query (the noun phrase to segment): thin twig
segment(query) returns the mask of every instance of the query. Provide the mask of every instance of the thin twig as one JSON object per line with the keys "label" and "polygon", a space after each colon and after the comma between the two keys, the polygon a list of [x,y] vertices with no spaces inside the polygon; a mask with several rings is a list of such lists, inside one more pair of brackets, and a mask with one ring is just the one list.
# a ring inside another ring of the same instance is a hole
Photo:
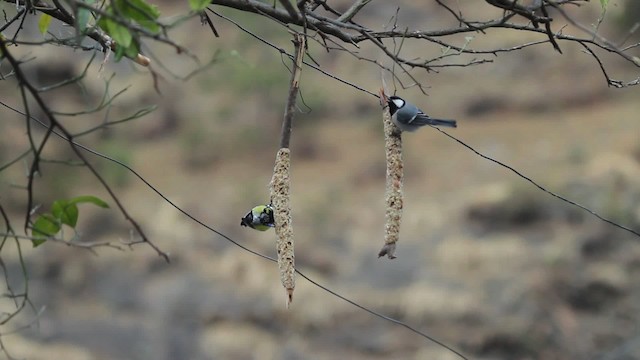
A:
{"label": "thin twig", "polygon": [[357,0],[354,4],[337,19],[337,21],[342,22],[348,22],[365,6],[370,2],[373,0]]}
{"label": "thin twig", "polygon": [[293,6],[290,2],[289,0],[279,0],[287,12],[288,12],[292,19],[297,19],[299,18],[298,14]]}

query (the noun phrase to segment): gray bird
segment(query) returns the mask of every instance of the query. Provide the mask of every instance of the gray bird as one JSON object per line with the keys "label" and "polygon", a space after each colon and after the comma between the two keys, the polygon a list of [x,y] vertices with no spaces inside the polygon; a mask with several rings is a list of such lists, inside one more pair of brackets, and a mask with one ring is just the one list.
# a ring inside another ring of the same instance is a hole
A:
{"label": "gray bird", "polygon": [[455,120],[435,119],[428,116],[420,109],[414,105],[397,96],[392,96],[388,98],[389,110],[394,123],[400,130],[412,132],[423,126],[428,125],[443,126],[456,128],[457,125]]}

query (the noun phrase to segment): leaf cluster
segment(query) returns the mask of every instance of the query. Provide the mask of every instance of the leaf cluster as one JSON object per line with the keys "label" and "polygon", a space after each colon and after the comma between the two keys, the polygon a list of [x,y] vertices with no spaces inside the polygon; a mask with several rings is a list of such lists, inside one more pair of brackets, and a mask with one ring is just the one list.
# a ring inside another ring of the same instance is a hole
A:
{"label": "leaf cluster", "polygon": [[[148,3],[144,0],[113,0],[106,8],[103,15],[98,20],[97,25],[109,35],[115,43],[115,60],[118,61],[124,56],[131,58],[135,58],[140,51],[140,42],[135,32],[130,31],[137,26],[145,29],[152,33],[156,34],[160,32],[161,28],[157,20],[160,16],[160,12],[156,6]],[[86,28],[86,22],[89,18],[88,14],[81,14],[82,7],[78,11],[78,28]]]}
{"label": "leaf cluster", "polygon": [[36,247],[44,243],[49,237],[53,237],[62,230],[62,225],[66,225],[75,229],[79,215],[78,204],[85,203],[90,203],[103,208],[109,208],[108,204],[100,198],[89,195],[85,195],[66,200],[62,199],[54,201],[51,207],[51,211],[46,213],[40,214],[32,226],[33,246]]}

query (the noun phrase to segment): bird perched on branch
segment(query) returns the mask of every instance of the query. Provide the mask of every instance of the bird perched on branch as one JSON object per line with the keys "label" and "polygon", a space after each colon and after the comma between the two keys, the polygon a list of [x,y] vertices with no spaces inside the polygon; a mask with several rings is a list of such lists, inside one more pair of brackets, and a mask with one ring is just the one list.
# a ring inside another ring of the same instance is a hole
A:
{"label": "bird perched on branch", "polygon": [[389,110],[392,117],[393,122],[400,130],[412,132],[423,126],[428,125],[451,127],[455,128],[457,125],[455,120],[435,119],[428,116],[420,109],[414,105],[397,96],[390,96],[388,99]]}
{"label": "bird perched on branch", "polygon": [[259,205],[252,208],[241,220],[241,226],[246,226],[259,231],[265,231],[271,228],[275,227],[275,223],[273,209],[270,205]]}

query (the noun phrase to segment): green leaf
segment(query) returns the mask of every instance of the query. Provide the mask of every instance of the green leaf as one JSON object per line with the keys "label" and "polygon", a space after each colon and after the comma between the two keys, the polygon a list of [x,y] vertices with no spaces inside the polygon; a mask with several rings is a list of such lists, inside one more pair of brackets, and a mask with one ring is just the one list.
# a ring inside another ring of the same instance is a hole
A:
{"label": "green leaf", "polygon": [[133,39],[133,40],[130,46],[124,50],[124,55],[129,58],[135,59],[139,52],[139,48],[138,43],[136,39]]}
{"label": "green leaf", "polygon": [[116,44],[114,51],[114,58],[116,62],[120,60],[125,56],[135,59],[140,51],[140,45],[137,39],[139,30],[134,29],[132,32],[129,27],[115,21],[108,17],[117,15],[118,19],[127,20],[134,22],[149,31],[156,33],[161,30],[161,26],[155,22],[161,14],[155,5],[148,4],[145,0],[113,0],[109,6],[104,10],[109,16],[104,16],[99,19],[97,23],[99,27],[109,34]]}
{"label": "green leaf", "polygon": [[603,10],[607,8],[609,0],[600,0],[600,3]]}
{"label": "green leaf", "polygon": [[46,242],[46,237],[41,237],[43,238],[38,238],[32,239],[32,243],[34,248],[37,247],[45,242]]}
{"label": "green leaf", "polygon": [[[87,28],[89,21],[91,18],[92,14],[90,10],[86,8],[78,6],[76,16],[76,31],[78,35],[84,34]],[[93,5],[95,2],[95,0],[82,0],[82,2],[88,5]]]}
{"label": "green leaf", "polygon": [[90,203],[103,208],[109,208],[109,205],[103,200],[95,196],[90,195],[87,195],[83,196],[79,196],[68,200],[68,203],[71,204]]}
{"label": "green leaf", "polygon": [[126,49],[121,46],[117,46],[114,53],[114,58],[115,62],[119,62],[125,55],[125,51]]}
{"label": "green leaf", "polygon": [[[110,18],[106,16],[102,16],[97,22],[98,26],[108,33],[118,46],[126,47],[130,46],[133,37],[131,33],[127,27],[121,25]],[[113,10],[110,5],[105,11],[108,15],[113,15]],[[119,59],[116,52],[116,60],[120,60]]]}
{"label": "green leaf", "polygon": [[78,219],[79,211],[77,205],[64,200],[58,200],[53,203],[51,212],[53,216],[57,219],[63,224],[69,225],[70,227],[75,228]]}
{"label": "green leaf", "polygon": [[53,236],[60,230],[60,223],[50,214],[47,213],[40,215],[33,225],[32,228],[32,235],[34,238],[32,241],[34,248],[40,245],[46,241],[48,237]]}
{"label": "green leaf", "polygon": [[210,0],[189,0],[189,2],[191,9],[197,12],[204,10],[210,3]]}
{"label": "green leaf", "polygon": [[[77,30],[80,34],[84,33],[87,27],[88,22],[91,16],[91,14],[90,10],[82,7],[78,7],[76,18],[76,24]],[[83,0],[84,3],[89,4],[93,4],[95,0]]]}
{"label": "green leaf", "polygon": [[46,14],[42,14],[38,22],[38,26],[39,30],[43,35],[46,34],[51,22],[52,18],[50,15]]}
{"label": "green leaf", "polygon": [[125,47],[118,45],[117,44],[115,51],[114,59],[117,63],[119,61],[125,56],[129,58],[134,59],[136,58],[139,52],[139,48],[138,43],[136,39],[133,39],[130,45],[131,46]]}
{"label": "green leaf", "polygon": [[107,18],[105,17],[100,17],[99,19],[98,17],[97,23],[96,23],[98,27],[99,27],[106,32],[108,32],[107,22]]}
{"label": "green leaf", "polygon": [[86,30],[88,21],[90,17],[90,11],[87,9],[83,8],[79,8],[78,11],[76,20],[77,22],[78,33],[82,33]]}
{"label": "green leaf", "polygon": [[56,234],[60,229],[60,225],[58,221],[50,213],[45,213],[40,215],[36,221],[33,226],[33,231],[38,235],[52,236]]}
{"label": "green leaf", "polygon": [[31,242],[33,245],[33,247],[37,247],[45,243],[48,240],[45,238],[41,238],[43,239],[32,239]]}
{"label": "green leaf", "polygon": [[132,39],[132,35],[129,30],[129,29],[109,19],[106,19],[107,31],[111,36],[116,43],[118,45],[124,48],[130,47]]}
{"label": "green leaf", "polygon": [[160,13],[156,6],[149,4],[143,0],[114,0],[113,5],[118,10],[113,13],[119,14],[126,18],[134,21],[150,31],[156,33],[160,31],[160,26],[155,22],[159,17]]}
{"label": "green leaf", "polygon": [[125,48],[121,46],[116,46],[114,54],[114,59],[117,63],[118,62],[124,57],[125,53]]}
{"label": "green leaf", "polygon": [[51,213],[45,213],[40,215],[34,223],[32,227],[32,241],[34,248],[45,242],[47,238],[56,235],[61,229],[63,223],[75,229],[79,215],[79,210],[77,205],[83,203],[89,203],[104,208],[109,208],[108,204],[103,200],[95,196],[89,195],[75,197],[68,200],[57,200],[52,204]]}

